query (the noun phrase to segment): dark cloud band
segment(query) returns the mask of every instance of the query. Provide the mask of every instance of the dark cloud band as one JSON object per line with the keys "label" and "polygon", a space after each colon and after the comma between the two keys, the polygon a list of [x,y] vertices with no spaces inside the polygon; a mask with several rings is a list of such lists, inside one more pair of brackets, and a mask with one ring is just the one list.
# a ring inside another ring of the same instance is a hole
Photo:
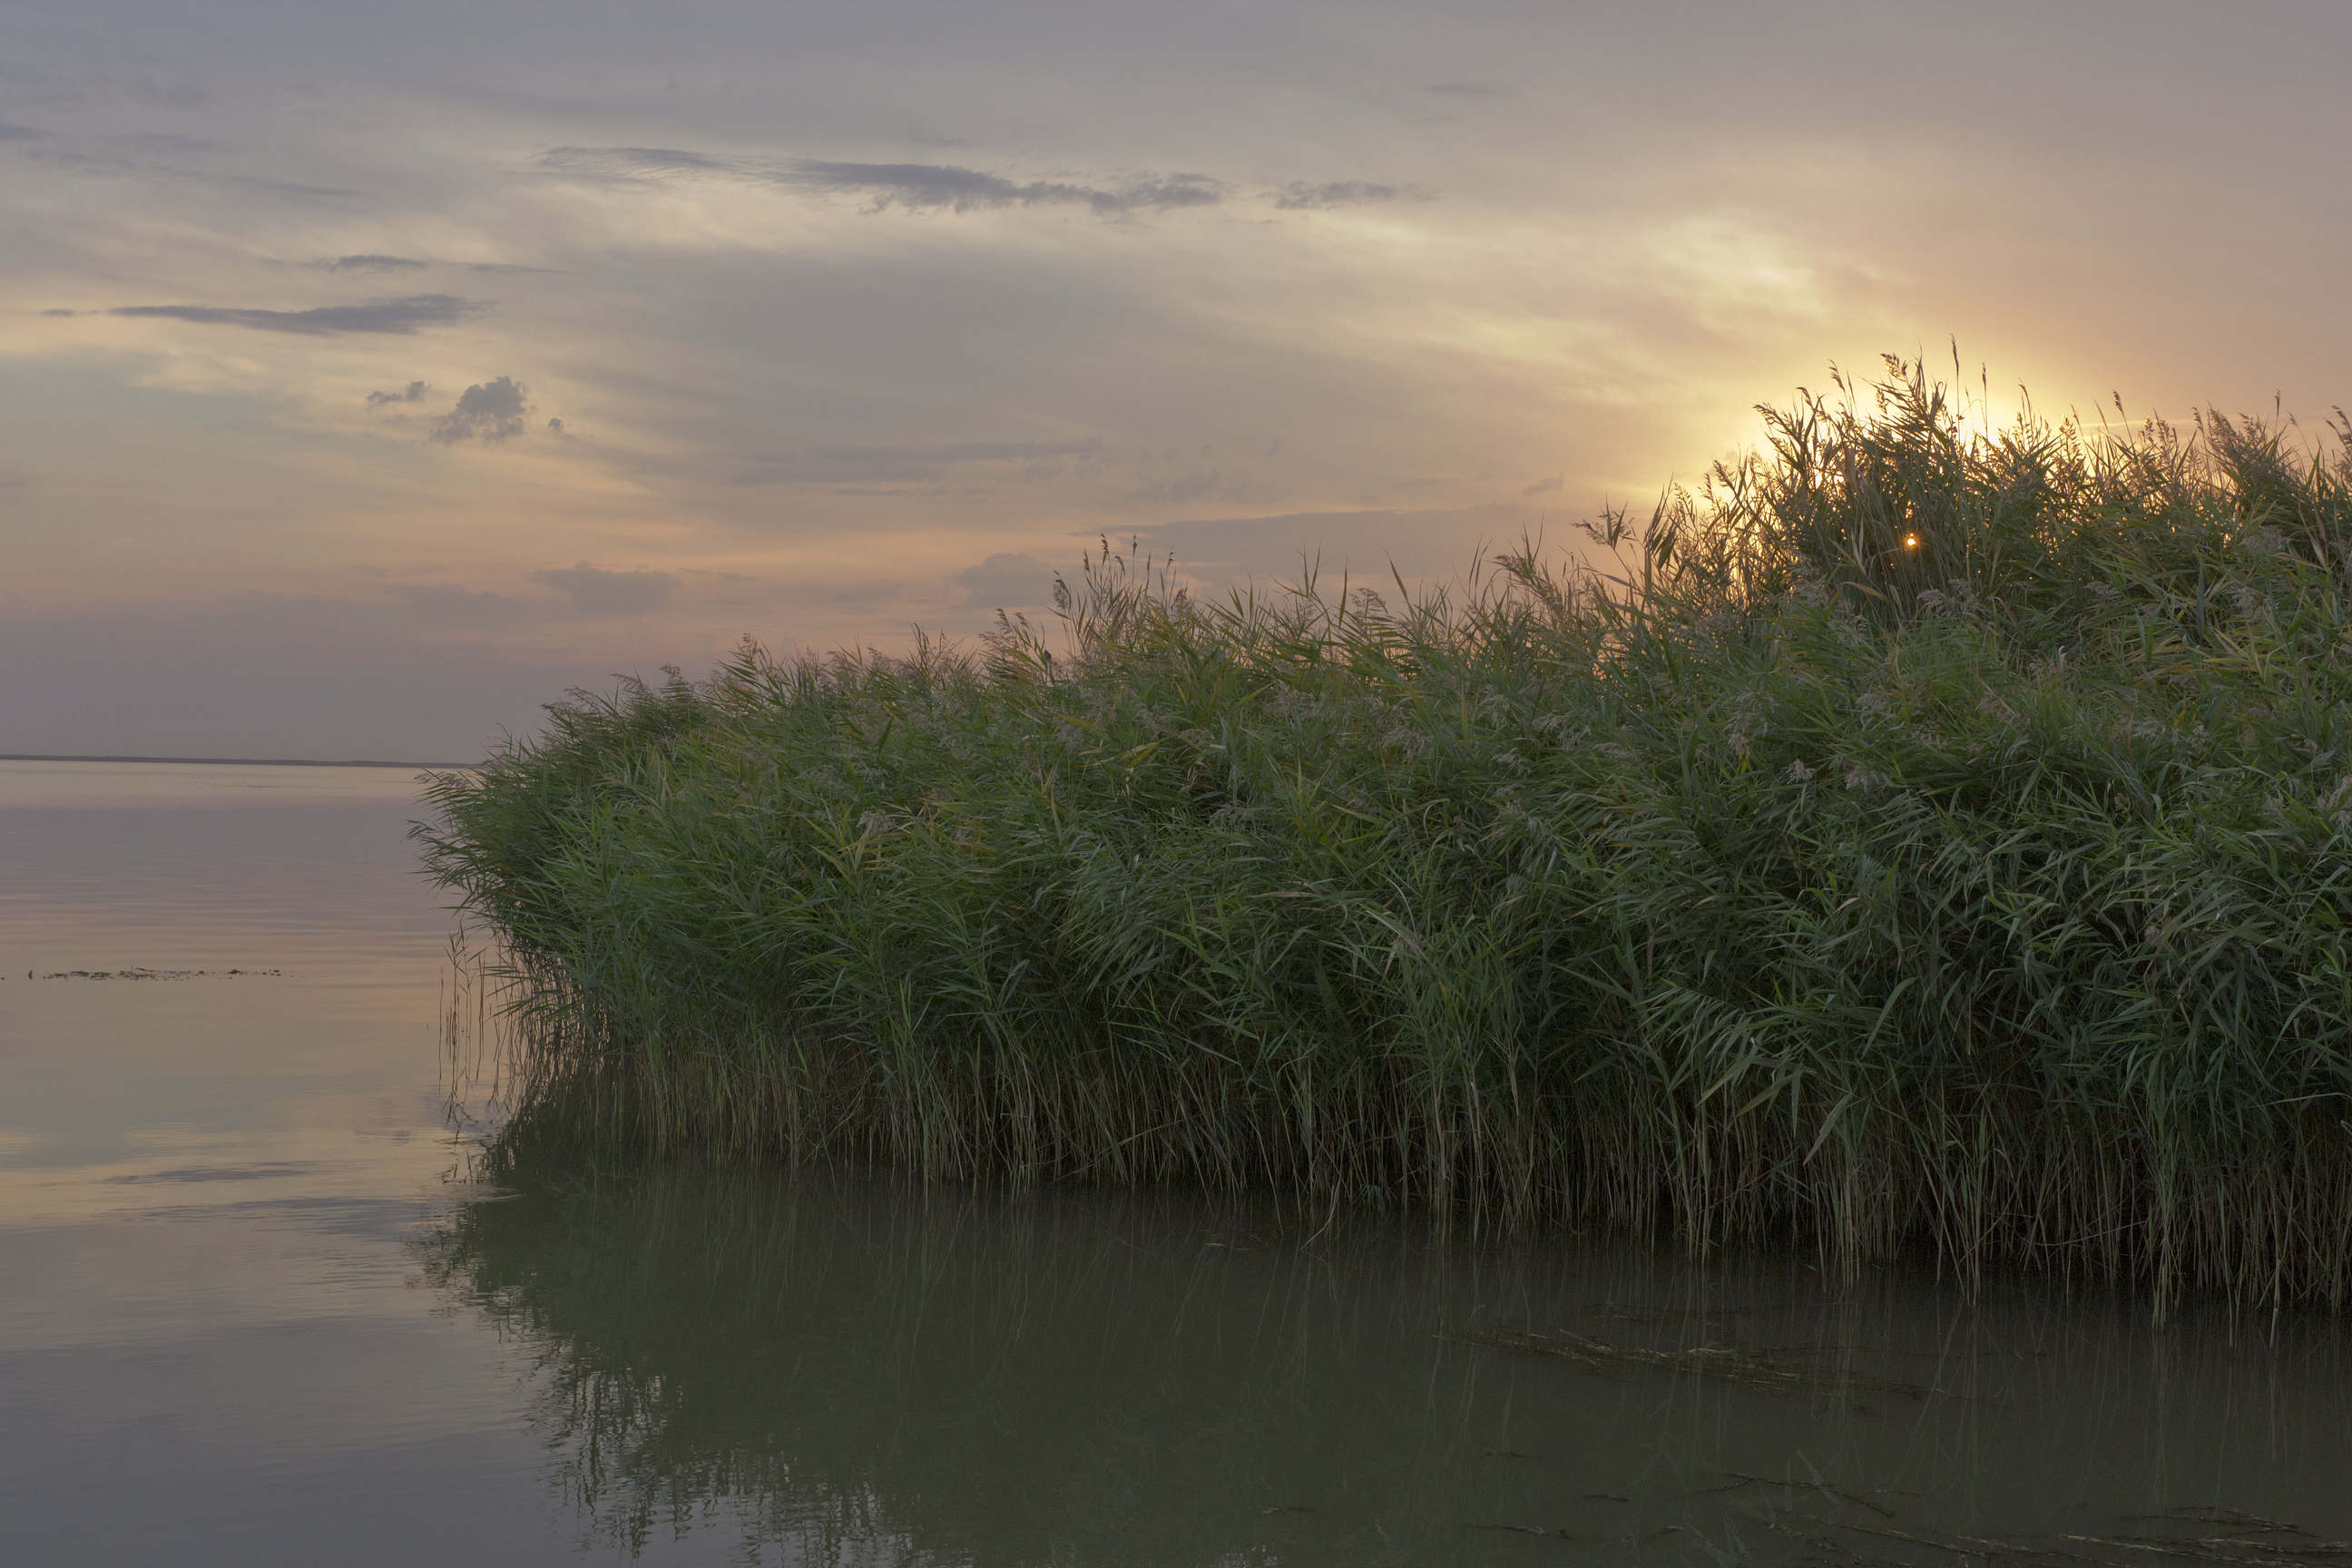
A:
{"label": "dark cloud band", "polygon": [[413,334],[425,328],[453,324],[490,308],[488,303],[443,294],[422,294],[361,304],[285,310],[201,305],[150,305],[116,307],[107,313],[116,317],[168,320],[204,325],[221,325],[300,335]]}
{"label": "dark cloud band", "polygon": [[1065,205],[1084,207],[1102,215],[1214,205],[1225,199],[1223,184],[1204,175],[1188,174],[1146,176],[1108,186],[1065,181],[1020,181],[987,172],[950,165],[919,163],[877,163],[798,159],[772,162],[728,157],[671,148],[566,146],[553,149],[541,158],[542,166],[563,173],[626,177],[711,177],[745,181],[810,195],[837,194],[867,196],[878,206],[966,211],[1013,206]]}
{"label": "dark cloud band", "polygon": [[1017,182],[994,174],[953,166],[908,163],[864,163],[796,160],[777,182],[811,193],[835,192],[870,195],[880,204],[919,207],[950,207],[956,211],[1013,205],[1082,205],[1101,214],[1214,205],[1224,198],[1222,185],[1206,176],[1182,174],[1136,180],[1113,188],[1050,181]]}
{"label": "dark cloud band", "polygon": [[367,253],[321,258],[308,264],[315,268],[333,272],[408,272],[425,269],[431,263],[422,259],[392,255]]}

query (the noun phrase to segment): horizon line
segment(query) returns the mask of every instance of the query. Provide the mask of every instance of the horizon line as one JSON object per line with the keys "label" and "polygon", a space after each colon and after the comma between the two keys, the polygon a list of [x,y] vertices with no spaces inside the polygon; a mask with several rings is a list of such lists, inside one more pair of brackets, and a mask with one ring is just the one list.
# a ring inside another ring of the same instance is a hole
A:
{"label": "horizon line", "polygon": [[0,753],[0,762],[39,761],[75,763],[124,763],[220,765],[396,768],[422,771],[457,771],[479,768],[482,763],[428,763],[375,759],[322,759],[131,755],[122,754]]}

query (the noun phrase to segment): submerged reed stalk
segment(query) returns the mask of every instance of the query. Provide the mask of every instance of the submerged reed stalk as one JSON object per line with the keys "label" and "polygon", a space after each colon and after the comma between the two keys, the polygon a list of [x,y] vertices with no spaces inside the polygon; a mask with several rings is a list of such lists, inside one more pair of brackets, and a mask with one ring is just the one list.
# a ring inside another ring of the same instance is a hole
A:
{"label": "submerged reed stalk", "polygon": [[1307,1200],[1429,1204],[1506,1220],[1594,1221],[1685,1239],[1805,1238],[1838,1268],[1920,1247],[1965,1277],[2013,1264],[2273,1303],[2352,1300],[2352,428],[2314,456],[2285,428],[2219,417],[2117,435],[2035,421],[1977,429],[1920,370],[1893,363],[1886,382],[1770,415],[1771,447],[1664,500],[1644,527],[1611,513],[1591,528],[1603,566],[1548,560],[1530,543],[1450,590],[1191,596],[1162,569],[1106,552],[1060,591],[1056,636],[1012,619],[979,646],[774,662],[750,647],[709,679],[575,696],[478,773],[437,779],[426,863],[505,934],[523,975],[533,1044],[517,1136],[552,1127],[663,1151],[905,1163],[930,1173],[1267,1186]]}

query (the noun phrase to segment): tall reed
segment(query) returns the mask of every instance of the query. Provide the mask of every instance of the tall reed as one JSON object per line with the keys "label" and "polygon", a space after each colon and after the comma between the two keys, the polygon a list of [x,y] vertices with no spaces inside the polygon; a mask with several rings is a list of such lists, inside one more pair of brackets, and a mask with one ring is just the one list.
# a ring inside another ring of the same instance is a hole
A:
{"label": "tall reed", "polygon": [[1055,624],[1008,620],[981,644],[774,662],[750,646],[709,678],[575,695],[478,773],[440,777],[425,861],[509,938],[536,1028],[521,1132],[549,1125],[658,1150],[908,1163],[929,1173],[1265,1186],[1320,1204],[1408,1202],[1507,1221],[1599,1222],[1707,1246],[1739,1237],[1809,1241],[1837,1269],[1917,1247],[1968,1279],[1997,1262],[2341,1309],[2352,1296],[2352,426],[2309,451],[2293,426],[2220,417],[2116,432],[2037,419],[1986,429],[1919,369],[1890,360],[1887,378],[1768,411],[1769,446],[1667,496],[1646,522],[1606,513],[1580,558],[1523,544],[1457,584],[1188,594],[1163,566],[1105,550],[1058,591]]}

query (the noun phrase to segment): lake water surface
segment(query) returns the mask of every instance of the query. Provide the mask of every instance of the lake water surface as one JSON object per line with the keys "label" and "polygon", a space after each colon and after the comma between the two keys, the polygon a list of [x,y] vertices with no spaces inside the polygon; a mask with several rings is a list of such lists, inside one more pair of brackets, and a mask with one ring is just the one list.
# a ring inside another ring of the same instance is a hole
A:
{"label": "lake water surface", "polygon": [[2132,1301],[2009,1287],[1970,1305],[1930,1279],[1886,1275],[1842,1290],[1797,1261],[1694,1264],[1597,1241],[1476,1245],[1399,1221],[1304,1222],[1171,1196],[971,1194],[844,1178],[574,1168],[504,1193],[470,1183],[468,1125],[451,1129],[444,1059],[450,917],[412,868],[413,779],[398,770],[0,762],[0,1563],[743,1563],[866,1564],[2175,1562],[2352,1563],[2352,1358],[2336,1326],[2194,1313],[2160,1333]]}

